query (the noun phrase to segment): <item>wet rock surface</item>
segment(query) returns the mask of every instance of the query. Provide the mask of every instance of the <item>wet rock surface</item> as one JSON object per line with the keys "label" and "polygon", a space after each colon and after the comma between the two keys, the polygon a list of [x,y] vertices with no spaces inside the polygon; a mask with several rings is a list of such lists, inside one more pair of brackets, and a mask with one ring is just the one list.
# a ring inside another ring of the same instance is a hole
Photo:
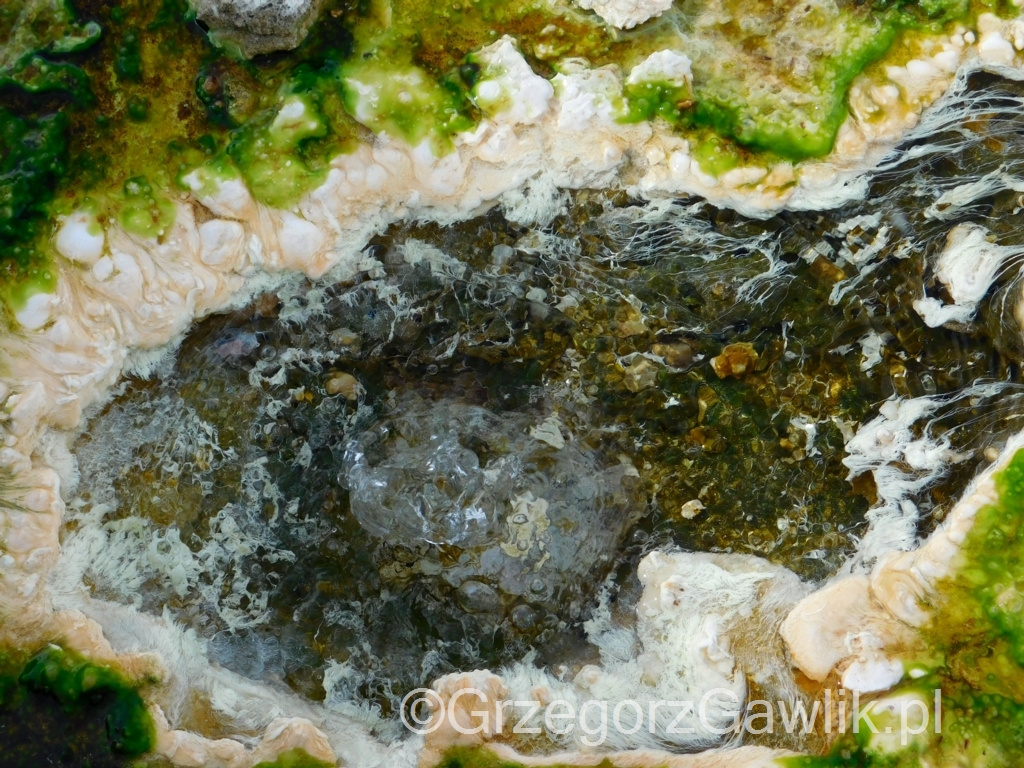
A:
{"label": "wet rock surface", "polygon": [[211,34],[218,42],[236,45],[248,59],[259,54],[292,49],[300,44],[317,18],[327,0],[194,0],[196,17],[210,28]]}

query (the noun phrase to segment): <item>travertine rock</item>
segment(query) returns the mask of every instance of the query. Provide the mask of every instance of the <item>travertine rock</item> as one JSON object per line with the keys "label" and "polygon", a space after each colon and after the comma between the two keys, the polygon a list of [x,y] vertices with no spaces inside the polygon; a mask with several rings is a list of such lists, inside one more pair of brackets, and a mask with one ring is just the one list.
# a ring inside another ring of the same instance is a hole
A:
{"label": "travertine rock", "polygon": [[302,42],[323,6],[324,0],[192,0],[198,19],[209,26],[211,35],[220,42],[237,45],[245,56],[250,58],[259,54],[295,48]]}

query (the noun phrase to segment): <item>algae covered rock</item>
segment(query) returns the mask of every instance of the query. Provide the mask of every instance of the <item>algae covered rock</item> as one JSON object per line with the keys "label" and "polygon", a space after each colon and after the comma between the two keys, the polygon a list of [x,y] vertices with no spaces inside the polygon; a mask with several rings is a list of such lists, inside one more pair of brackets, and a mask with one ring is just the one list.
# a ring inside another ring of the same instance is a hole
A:
{"label": "algae covered rock", "polygon": [[100,25],[93,21],[82,24],[76,23],[71,8],[64,0],[8,0],[0,9],[0,76],[5,75],[27,56],[33,53],[65,54],[84,50],[96,43],[101,33]]}
{"label": "algae covered rock", "polygon": [[149,753],[155,746],[156,733],[153,720],[139,691],[113,667],[89,661],[75,653],[55,645],[50,645],[29,659],[19,671],[12,657],[0,652],[0,756],[3,766],[68,765],[120,765],[125,758]]}

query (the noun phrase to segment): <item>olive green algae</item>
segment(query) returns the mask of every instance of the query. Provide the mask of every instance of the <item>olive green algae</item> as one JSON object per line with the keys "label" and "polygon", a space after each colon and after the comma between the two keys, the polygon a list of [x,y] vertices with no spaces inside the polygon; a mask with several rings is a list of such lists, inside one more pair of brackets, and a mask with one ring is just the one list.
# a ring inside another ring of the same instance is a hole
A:
{"label": "olive green algae", "polygon": [[[29,221],[2,255],[7,281],[35,281],[53,256],[46,241],[56,213],[68,213],[87,195],[99,203],[101,222],[108,215],[130,221],[133,233],[159,239],[171,223],[169,199],[186,190],[174,182],[197,164],[234,165],[260,201],[287,208],[324,179],[329,158],[352,149],[372,131],[388,133],[415,144],[427,139],[436,155],[452,150],[451,138],[481,119],[471,92],[477,75],[470,54],[507,33],[514,37],[534,70],[551,77],[563,58],[584,58],[594,65],[618,64],[626,71],[655,51],[673,47],[693,59],[694,90],[656,81],[627,85],[622,95],[621,119],[626,122],[660,119],[694,139],[694,156],[714,176],[749,160],[748,150],[794,160],[828,153],[846,112],[846,93],[852,79],[906,34],[931,34],[985,10],[1009,13],[1009,6],[955,0],[842,6],[834,14],[817,8],[797,25],[809,36],[833,41],[809,58],[810,69],[796,73],[780,59],[771,39],[783,31],[783,6],[768,1],[741,8],[726,3],[729,12],[761,20],[753,26],[706,26],[704,0],[688,0],[664,17],[629,31],[613,33],[593,15],[566,5],[547,5],[528,0],[427,3],[416,0],[330,3],[298,50],[245,61],[213,45],[183,0],[166,0],[157,5],[130,0],[117,6],[86,0],[72,6],[58,0],[20,0],[5,4],[0,21],[0,87],[16,94],[17,111],[3,116],[6,136],[48,125],[45,142],[30,152],[2,151],[6,190],[0,200],[5,219]],[[143,177],[152,188],[150,214],[143,220],[125,185]],[[281,119],[300,101],[309,127],[281,131]],[[716,50],[715,38],[730,42],[744,56],[762,62],[760,71]],[[179,149],[202,144],[204,156],[197,160]]]}
{"label": "olive green algae", "polygon": [[7,0],[0,8],[0,39],[6,42],[0,48],[0,75],[17,67],[20,62],[33,53],[65,54],[82,51],[93,45],[99,38],[101,31],[100,25],[93,21],[82,24],[77,24],[73,12],[66,0]]}
{"label": "olive green algae", "polygon": [[36,118],[20,118],[0,106],[0,279],[7,287],[6,296],[16,306],[20,306],[31,294],[50,289],[55,282],[55,272],[45,255],[45,240],[48,230],[46,219],[48,207],[53,198],[53,187],[66,171],[69,160],[66,134],[68,125],[67,117],[62,113]]}
{"label": "olive green algae", "polygon": [[266,761],[258,763],[254,768],[334,768],[335,763],[329,763],[316,759],[300,748],[295,748],[282,753],[274,761]]}
{"label": "olive green algae", "polygon": [[[526,768],[523,764],[519,762],[500,758],[493,752],[483,747],[476,748],[454,747],[445,752],[436,768]],[[594,765],[594,768],[616,768],[616,764],[611,759],[606,759]],[[567,764],[551,763],[549,768],[569,768]],[[656,763],[650,768],[659,768]]]}

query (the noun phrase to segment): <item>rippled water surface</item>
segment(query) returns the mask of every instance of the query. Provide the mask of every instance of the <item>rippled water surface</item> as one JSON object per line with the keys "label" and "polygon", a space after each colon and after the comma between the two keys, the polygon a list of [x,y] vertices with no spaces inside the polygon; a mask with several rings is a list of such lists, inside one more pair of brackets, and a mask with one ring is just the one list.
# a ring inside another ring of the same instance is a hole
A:
{"label": "rippled water surface", "polygon": [[[411,225],[391,228],[366,248],[380,266],[346,282],[289,280],[233,313],[206,319],[151,379],[128,379],[74,447],[83,477],[64,532],[65,551],[95,595],[170,613],[208,639],[210,660],[255,679],[278,681],[313,699],[376,705],[388,716],[403,693],[446,672],[512,663],[535,649],[537,663],[575,667],[594,659],[581,627],[604,584],[626,618],[637,596],[638,557],[655,547],[759,554],[813,581],[832,575],[853,555],[873,513],[892,501],[867,472],[851,472],[844,443],[891,398],[938,398],[915,434],[946,439],[953,460],[943,472],[897,467],[922,485],[909,519],[922,535],[935,526],[990,452],[1019,427],[1021,332],[1013,313],[1020,289],[1017,260],[1008,261],[973,323],[929,329],[911,305],[925,294],[947,299],[930,269],[954,223],[981,222],[1000,245],[1021,245],[1019,194],[997,179],[1014,178],[1022,158],[1017,85],[976,78],[969,97],[991,104],[984,118],[921,142],[874,176],[866,200],[826,213],[790,213],[756,222],[692,199],[645,203],[620,193],[566,194],[561,213],[545,226],[519,226],[496,211],[457,226]],[[944,192],[981,179],[975,199],[957,207]],[[967,389],[992,380],[1008,386]]]}

